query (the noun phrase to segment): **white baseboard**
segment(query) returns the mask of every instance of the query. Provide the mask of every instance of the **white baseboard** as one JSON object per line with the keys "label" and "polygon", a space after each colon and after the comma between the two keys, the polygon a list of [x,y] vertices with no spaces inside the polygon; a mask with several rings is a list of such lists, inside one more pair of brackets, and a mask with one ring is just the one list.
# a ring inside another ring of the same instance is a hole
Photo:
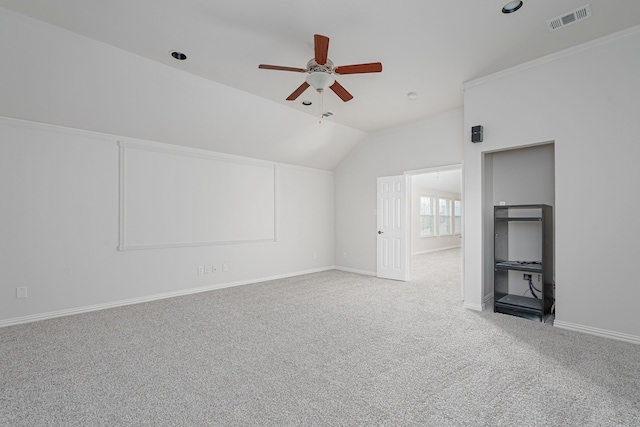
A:
{"label": "white baseboard", "polygon": [[563,329],[575,331],[603,337],[636,344],[640,344],[640,336],[636,336],[628,334],[597,328],[566,322],[555,319],[554,322],[554,326]]}
{"label": "white baseboard", "polygon": [[483,311],[484,308],[482,304],[476,304],[467,302],[463,302],[463,307],[474,311]]}
{"label": "white baseboard", "polygon": [[4,327],[60,317],[119,307],[175,297],[183,296],[191,294],[244,285],[281,279],[325,271],[336,269],[333,265],[326,267],[262,278],[223,283],[171,292],[164,293],[106,303],[55,311],[26,316],[0,320],[0,327]]}
{"label": "white baseboard", "polygon": [[470,303],[468,302],[463,302],[463,307],[471,310],[478,311],[484,311],[487,305],[491,304],[492,306],[493,300],[493,293],[487,295],[485,295],[482,300],[481,304]]}
{"label": "white baseboard", "polygon": [[456,246],[451,246],[434,249],[421,251],[416,252],[412,252],[411,256],[412,255],[419,255],[423,254],[436,252],[446,250],[457,248],[461,248],[461,245],[454,245]]}
{"label": "white baseboard", "polygon": [[338,266],[334,266],[334,269],[342,271],[354,273],[371,276],[377,276],[377,272],[368,271],[355,269],[344,267]]}

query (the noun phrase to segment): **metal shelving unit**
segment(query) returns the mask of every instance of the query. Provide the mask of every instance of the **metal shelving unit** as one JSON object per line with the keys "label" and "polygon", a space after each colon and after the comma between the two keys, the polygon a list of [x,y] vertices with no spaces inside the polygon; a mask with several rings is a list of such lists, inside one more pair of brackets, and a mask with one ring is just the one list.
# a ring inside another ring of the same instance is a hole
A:
{"label": "metal shelving unit", "polygon": [[[553,276],[553,239],[552,206],[538,204],[536,205],[516,205],[494,206],[494,311],[542,321],[550,314],[554,301]],[[535,288],[522,292],[515,291],[516,286],[509,280],[510,273],[514,271],[527,273],[532,276],[532,284],[535,277],[541,280],[534,284]],[[523,252],[529,254],[529,259],[513,259],[515,250],[510,252],[509,243],[510,239],[518,239],[519,234],[528,235],[528,241],[516,240],[521,254],[523,247],[531,246],[531,250]],[[535,236],[540,241],[531,241],[531,236]],[[527,233],[518,233],[526,229]]]}

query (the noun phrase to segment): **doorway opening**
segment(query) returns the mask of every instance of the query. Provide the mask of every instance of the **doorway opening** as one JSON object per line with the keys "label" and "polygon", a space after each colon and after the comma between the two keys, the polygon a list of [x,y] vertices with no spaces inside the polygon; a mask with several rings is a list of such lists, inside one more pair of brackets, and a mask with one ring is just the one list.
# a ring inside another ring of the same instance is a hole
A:
{"label": "doorway opening", "polygon": [[[464,279],[462,250],[464,243],[464,222],[462,164],[451,165],[408,171],[399,176],[377,177],[377,190],[377,277],[405,281],[411,281],[412,257],[446,250],[460,248],[459,263],[461,297],[464,301]],[[427,205],[433,209],[428,211]]]}
{"label": "doorway opening", "polygon": [[[410,215],[408,254],[410,265],[419,264],[422,259],[439,252],[458,250],[462,252],[463,240],[463,207],[462,164],[456,164],[405,172],[410,178],[408,203]],[[464,299],[462,281],[463,268],[462,256],[460,256],[460,290],[462,299]]]}
{"label": "doorway opening", "polygon": [[453,170],[414,175],[412,176],[411,185],[411,255],[417,255],[459,247],[461,246],[462,232],[462,175],[461,170]]}

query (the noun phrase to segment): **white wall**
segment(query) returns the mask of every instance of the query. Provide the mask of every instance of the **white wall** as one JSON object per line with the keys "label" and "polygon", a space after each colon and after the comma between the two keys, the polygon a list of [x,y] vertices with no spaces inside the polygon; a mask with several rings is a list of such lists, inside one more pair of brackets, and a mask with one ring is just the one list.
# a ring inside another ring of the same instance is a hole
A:
{"label": "white wall", "polygon": [[[170,295],[332,268],[334,259],[334,175],[329,172],[284,165],[279,168],[277,190],[278,216],[278,242],[160,249],[118,251],[119,176],[117,140],[136,141],[131,139],[0,118],[0,263],[0,325],[41,318],[53,314],[60,314],[148,299],[160,295]],[[229,271],[199,276],[197,266],[228,263]],[[16,286],[28,288],[28,298],[16,299]]]}
{"label": "white wall", "polygon": [[451,199],[452,200],[461,200],[461,194],[420,187],[412,185],[411,212],[411,253],[414,255],[443,249],[461,246],[462,236],[453,234],[449,235],[424,237],[420,235],[420,196],[432,196]]}
{"label": "white wall", "polygon": [[554,207],[555,197],[555,182],[554,149],[553,144],[545,144],[537,146],[505,150],[486,155],[493,157],[493,194],[492,205],[498,205],[501,200],[509,205],[526,204],[546,204]]}
{"label": "white wall", "polygon": [[[483,193],[486,189],[483,171],[484,153],[547,142],[555,141],[556,315],[556,325],[640,342],[640,312],[637,308],[640,294],[634,265],[637,261],[636,241],[640,238],[640,224],[634,220],[640,210],[640,201],[636,196],[635,184],[640,181],[640,170],[636,164],[640,156],[640,146],[637,142],[640,133],[640,26],[623,32],[465,85],[465,142],[464,146],[465,234],[465,306],[479,308],[489,283],[483,283],[483,259],[486,249],[483,244]],[[470,144],[470,126],[484,125],[484,143]]]}
{"label": "white wall", "polygon": [[336,265],[342,268],[372,274],[376,272],[376,217],[374,213],[376,206],[376,177],[400,175],[407,171],[446,165],[459,164],[462,158],[462,110],[454,110],[405,127],[371,134],[341,163],[335,173],[336,235]]}

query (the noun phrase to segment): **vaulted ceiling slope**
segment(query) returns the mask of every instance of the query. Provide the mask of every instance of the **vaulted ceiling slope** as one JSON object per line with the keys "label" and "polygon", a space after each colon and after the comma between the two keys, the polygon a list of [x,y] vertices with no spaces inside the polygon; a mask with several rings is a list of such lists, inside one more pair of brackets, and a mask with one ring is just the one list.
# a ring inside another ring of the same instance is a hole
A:
{"label": "vaulted ceiling slope", "polygon": [[[507,15],[500,12],[507,0],[406,0],[399,2],[376,0],[275,0],[213,1],[193,0],[55,0],[2,0],[2,85],[12,106],[0,106],[0,114],[174,143],[331,170],[369,132],[405,124],[462,106],[461,83],[640,24],[640,2],[636,0],[525,0],[521,10]],[[329,57],[337,66],[382,61],[382,73],[337,76],[337,80],[355,97],[346,103],[327,90],[323,98],[323,110],[335,113],[318,125],[319,95],[310,88],[294,102],[284,99],[304,81],[305,74],[258,69],[258,64],[272,64],[303,68],[313,56],[313,34],[329,36]],[[550,32],[546,22],[589,3],[592,17]],[[177,61],[169,55],[174,50],[186,53],[187,61]],[[416,100],[406,98],[409,91],[419,94]],[[302,105],[301,100],[312,101],[311,107]]]}

